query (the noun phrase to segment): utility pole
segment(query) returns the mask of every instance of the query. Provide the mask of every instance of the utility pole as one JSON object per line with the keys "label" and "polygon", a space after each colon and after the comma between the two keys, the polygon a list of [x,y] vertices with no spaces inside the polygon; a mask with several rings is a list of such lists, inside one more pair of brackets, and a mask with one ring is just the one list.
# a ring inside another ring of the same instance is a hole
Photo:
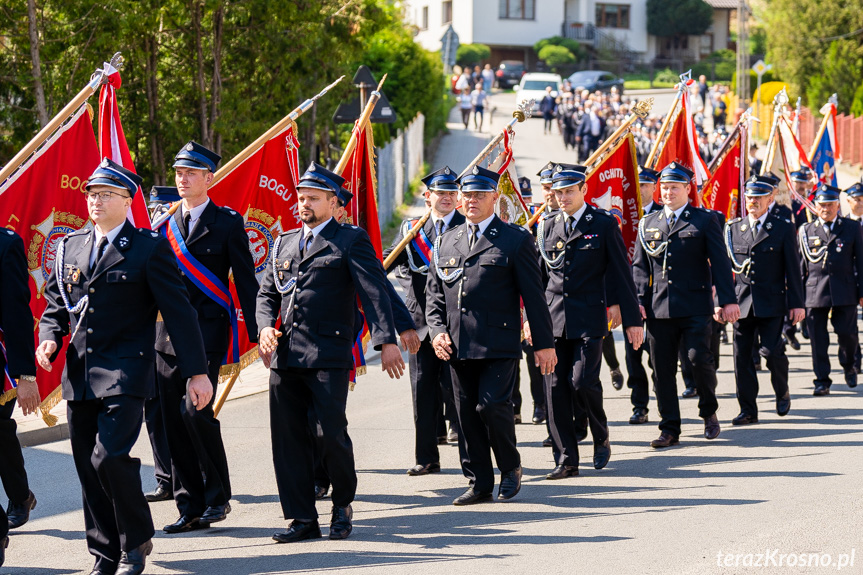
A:
{"label": "utility pole", "polygon": [[737,57],[736,61],[737,93],[740,108],[747,109],[750,99],[749,72],[750,70],[748,48],[748,22],[749,10],[745,0],[738,0],[737,17]]}

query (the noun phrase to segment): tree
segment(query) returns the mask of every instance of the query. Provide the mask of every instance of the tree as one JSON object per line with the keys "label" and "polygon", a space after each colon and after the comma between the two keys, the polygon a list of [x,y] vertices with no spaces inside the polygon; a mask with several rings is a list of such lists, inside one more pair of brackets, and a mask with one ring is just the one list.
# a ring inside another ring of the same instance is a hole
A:
{"label": "tree", "polygon": [[549,66],[553,65],[544,59],[540,54],[545,47],[550,46],[557,46],[562,47],[568,50],[574,58],[572,62],[584,60],[587,56],[586,50],[578,41],[560,36],[553,36],[548,38],[542,39],[535,43],[533,47],[539,58],[545,61]]}
{"label": "tree", "polygon": [[699,36],[704,34],[712,24],[713,18],[713,8],[702,0],[647,0],[647,30],[649,34],[661,37]]}
{"label": "tree", "polygon": [[838,112],[847,113],[851,110],[860,81],[863,76],[863,50],[857,41],[846,39],[832,41],[826,56],[818,73],[809,78],[809,82],[806,91],[807,101],[812,108],[820,108],[834,92],[838,95]]}
{"label": "tree", "polygon": [[561,68],[575,63],[576,59],[569,50],[562,46],[551,45],[547,45],[539,51],[538,56],[544,62],[555,72],[559,72]]}
{"label": "tree", "polygon": [[462,66],[474,66],[489,59],[491,54],[491,50],[487,45],[481,44],[460,44],[457,50],[456,57],[457,63]]}

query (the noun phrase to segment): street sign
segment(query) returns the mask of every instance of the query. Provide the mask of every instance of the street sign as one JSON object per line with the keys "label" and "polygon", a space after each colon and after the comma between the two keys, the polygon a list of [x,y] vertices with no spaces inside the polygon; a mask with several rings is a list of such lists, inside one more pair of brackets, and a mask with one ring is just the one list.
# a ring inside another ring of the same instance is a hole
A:
{"label": "street sign", "polygon": [[448,70],[452,68],[456,62],[456,55],[459,44],[459,39],[451,24],[449,25],[441,39],[441,56],[444,67]]}
{"label": "street sign", "polygon": [[773,66],[765,63],[763,60],[759,59],[752,67],[752,71],[756,73],[759,77],[768,71],[772,69]]}
{"label": "street sign", "polygon": [[[353,83],[360,90],[360,95],[348,102],[339,105],[333,117],[335,123],[353,123],[359,118],[371,91],[377,86],[377,82],[367,66],[361,65],[354,76]],[[370,120],[373,123],[392,123],[396,121],[396,115],[385,94],[381,90],[380,97],[373,110]]]}

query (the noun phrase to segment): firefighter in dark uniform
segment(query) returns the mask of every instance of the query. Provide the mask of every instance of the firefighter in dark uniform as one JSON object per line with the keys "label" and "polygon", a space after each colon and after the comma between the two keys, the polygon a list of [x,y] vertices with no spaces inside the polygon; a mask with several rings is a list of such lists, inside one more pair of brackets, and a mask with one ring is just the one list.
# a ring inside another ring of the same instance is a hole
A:
{"label": "firefighter in dark uniform", "polygon": [[273,535],[274,540],[284,543],[322,537],[315,505],[314,462],[315,439],[309,431],[310,408],[320,423],[323,464],[332,484],[332,510],[329,539],[345,539],[352,531],[352,502],[356,493],[357,477],[345,412],[349,383],[349,371],[353,365],[352,348],[356,334],[356,303],[358,294],[370,331],[372,347],[381,351],[381,365],[393,377],[400,377],[405,366],[396,342],[395,326],[385,273],[366,232],[356,226],[338,223],[334,218],[345,179],[313,163],[298,182],[298,205],[303,227],[281,234],[274,245],[272,263],[267,267],[257,299],[256,325],[260,326],[259,347],[264,364],[270,368],[270,421],[276,479],[284,517],[292,520],[287,531]]}
{"label": "firefighter in dark uniform", "polygon": [[754,176],[746,183],[745,194],[747,216],[729,221],[723,231],[727,249],[735,275],[737,300],[740,308],[740,318],[734,325],[734,367],[740,413],[731,421],[735,426],[758,422],[757,404],[758,384],[752,350],[757,347],[765,358],[775,395],[777,415],[784,416],[789,412],[791,400],[788,384],[789,364],[782,335],[786,314],[794,325],[804,319],[803,292],[796,238],[796,229],[787,212],[774,202],[774,187],[771,181],[763,176]]}
{"label": "firefighter in dark uniform", "polygon": [[[651,381],[654,380],[652,365],[650,361],[648,348],[646,340],[638,348],[634,348],[627,338],[625,338],[625,358],[628,376],[627,385],[631,390],[630,398],[633,406],[633,413],[629,420],[629,424],[642,424],[648,422],[648,406],[650,391],[647,373],[643,365],[643,352],[648,351],[648,363],[651,369]],[[660,173],[650,168],[640,167],[639,172],[639,185],[641,197],[642,217],[662,209],[662,205],[654,201],[653,196]]]}
{"label": "firefighter in dark uniform", "polygon": [[[524,339],[522,345],[530,382],[530,391],[533,403],[532,424],[540,425],[547,422],[547,404],[545,394],[543,377],[536,365],[532,346]],[[522,197],[529,208],[531,216],[534,215],[539,206],[533,202],[531,180],[527,177],[519,177],[519,188]],[[520,370],[518,370],[514,395],[515,413],[519,414],[521,405],[520,380]],[[533,225],[530,231],[535,237],[537,224]],[[520,416],[515,422],[520,423]]]}
{"label": "firefighter in dark uniform", "polygon": [[[863,226],[863,182],[858,182],[853,185],[844,191],[847,197],[851,209],[846,217],[851,220],[859,223]],[[855,370],[859,375],[861,372],[861,352],[858,340],[855,356]]]}
{"label": "firefighter in dark uniform", "polygon": [[[457,176],[449,167],[444,167],[428,175],[422,180],[426,187],[425,197],[430,204],[431,214],[416,238],[399,254],[387,272],[396,267],[396,276],[406,293],[406,303],[417,326],[421,344],[418,352],[409,356],[409,366],[411,382],[415,429],[415,465],[407,471],[408,475],[417,476],[441,471],[438,445],[439,423],[444,405],[453,417],[452,429],[458,434],[458,424],[453,397],[451,378],[448,364],[437,357],[434,351],[425,318],[426,302],[425,292],[431,248],[436,238],[447,230],[464,222],[464,216],[456,210],[458,187],[456,182]],[[388,257],[394,247],[400,243],[414,224],[415,220],[405,220],[390,248],[384,251],[384,258]]]}
{"label": "firefighter in dark uniform", "polygon": [[[11,396],[2,397],[0,403],[0,476],[9,501],[7,511],[0,507],[0,567],[3,563],[8,542],[8,531],[24,525],[29,519],[30,511],[36,506],[36,499],[29,487],[22,451],[16,432],[17,427],[13,414],[17,398],[25,416],[35,412],[41,402],[36,381],[35,347],[31,329],[32,317],[29,305],[30,300],[29,279],[23,241],[16,233],[8,229],[1,229],[0,234],[0,317],[0,332],[3,336],[3,352],[0,356],[0,372],[13,381],[17,380],[17,388],[8,392]],[[0,385],[0,396],[4,395],[2,383]]]}
{"label": "firefighter in dark uniform", "polygon": [[[606,466],[611,454],[607,418],[604,410],[600,374],[603,341],[609,330],[623,324],[627,337],[637,349],[643,342],[642,322],[623,238],[615,218],[585,202],[585,166],[559,164],[555,169],[553,185],[561,211],[540,221],[538,231],[538,244],[546,292],[552,318],[558,362],[553,375],[546,380],[551,432],[554,441],[555,469],[545,477],[553,480],[578,475],[579,456],[573,410],[573,396],[578,394],[588,414],[594,442],[593,467],[600,470]],[[529,322],[524,331],[530,332]]]}
{"label": "firefighter in dark uniform", "polygon": [[543,211],[547,214],[559,209],[555,195],[552,189],[552,178],[554,169],[557,163],[549,161],[537,174],[540,178],[540,183],[542,191],[543,204],[544,206]]}
{"label": "firefighter in dark uniform", "polygon": [[[154,458],[154,474],[157,484],[154,490],[145,494],[145,498],[150,502],[173,500],[173,491],[171,469],[171,460],[157,383],[155,397],[147,399],[145,403],[145,422]],[[166,214],[172,203],[177,202],[182,199],[177,192],[177,188],[173,186],[152,186],[150,194],[149,209],[151,222],[155,221]]]}
{"label": "firefighter in dark uniform", "polygon": [[73,458],[82,485],[87,544],[96,561],[92,574],[139,575],[152,548],[153,524],[149,508],[142,492],[139,461],[128,454],[137,439],[142,425],[145,399],[154,395],[155,339],[157,311],[177,346],[179,369],[187,379],[191,408],[202,409],[212,400],[212,386],[207,376],[207,363],[197,318],[168,241],[155,232],[135,229],[125,216],[142,179],[106,158],[88,180],[85,193],[90,217],[96,228],[69,233],[58,245],[56,263],[45,290],[46,307],[39,325],[40,343],[36,353],[39,365],[48,371],[61,348],[64,336],[71,333],[62,380],[62,394],[66,404]]}
{"label": "firefighter in dark uniform", "polygon": [[[699,399],[699,415],[705,421],[704,435],[708,440],[719,436],[720,428],[716,414],[718,407],[715,394],[716,374],[710,340],[713,328],[712,320],[733,322],[738,319],[739,310],[735,298],[731,271],[718,221],[710,211],[690,206],[687,198],[693,172],[673,162],[661,171],[660,181],[663,209],[645,216],[639,224],[639,239],[633,263],[633,274],[638,296],[647,321],[647,337],[656,380],[655,389],[660,416],[660,436],[650,444],[656,449],[678,444],[681,430],[681,418],[676,388],[677,357],[682,340],[692,363]],[[712,287],[716,290],[719,306],[714,306]]]}
{"label": "firefighter in dark uniform", "polygon": [[459,419],[466,449],[462,457],[463,472],[470,482],[468,489],[454,501],[454,505],[466,505],[491,500],[494,483],[491,449],[494,453],[501,476],[498,499],[509,500],[520,491],[522,470],[516,440],[511,398],[521,352],[521,299],[532,328],[535,360],[544,375],[550,373],[556,363],[550,314],[544,296],[534,239],[524,228],[503,222],[494,212],[499,174],[476,166],[458,182],[467,222],[437,237],[428,277],[427,298],[427,319],[436,353],[442,360],[450,360]]}
{"label": "firefighter in dark uniform", "polygon": [[844,371],[846,385],[856,388],[857,378],[855,356],[858,343],[857,304],[863,305],[863,229],[858,223],[838,216],[840,189],[822,183],[816,194],[815,203],[819,219],[802,225],[799,231],[799,238],[805,284],[805,301],[815,377],[814,396],[828,395],[832,381],[829,376],[831,368],[828,352],[829,340],[827,322],[829,318],[837,335],[839,350],[839,362]]}
{"label": "firefighter in dark uniform", "polygon": [[[184,281],[197,314],[207,356],[209,376],[215,397],[222,363],[238,363],[238,358],[226,358],[233,328],[239,325],[234,310],[241,306],[249,339],[256,343],[258,330],[254,319],[255,302],[258,286],[243,217],[234,210],[216,205],[206,194],[221,157],[200,144],[190,142],[177,153],[173,164],[178,193],[183,199],[179,207],[159,229],[172,236],[185,260],[178,256]],[[211,404],[200,410],[192,409],[174,343],[163,324],[157,324],[156,371],[163,416],[171,457],[174,499],[180,515],[175,522],[164,526],[163,531],[172,534],[208,527],[213,523],[224,520],[230,511],[231,488],[226,454],[222,439],[219,421],[214,416]],[[229,274],[233,277],[239,302],[233,302],[229,291]]]}

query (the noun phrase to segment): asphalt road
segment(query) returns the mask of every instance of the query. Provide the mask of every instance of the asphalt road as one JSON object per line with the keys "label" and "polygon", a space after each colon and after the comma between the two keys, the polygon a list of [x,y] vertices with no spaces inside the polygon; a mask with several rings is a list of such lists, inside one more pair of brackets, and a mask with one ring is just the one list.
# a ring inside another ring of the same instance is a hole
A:
{"label": "asphalt road", "polygon": [[[550,450],[539,445],[546,436],[545,426],[519,425],[517,431],[525,473],[522,492],[512,501],[456,509],[450,502],[466,488],[454,446],[441,447],[442,474],[413,478],[404,473],[413,463],[413,430],[409,380],[389,380],[374,361],[350,396],[348,414],[359,476],[354,535],[341,542],[325,540],[289,545],[276,545],[269,536],[287,526],[280,514],[271,457],[267,394],[259,394],[228,402],[221,417],[233,482],[232,512],[226,521],[205,531],[167,537],[158,529],[178,517],[171,501],[151,505],[157,531],[147,573],[228,575],[318,572],[385,573],[638,573],[661,574],[764,573],[815,573],[837,571],[863,573],[860,478],[863,474],[863,392],[836,382],[829,397],[813,397],[808,342],[800,352],[790,351],[792,407],[788,417],[777,417],[767,374],[761,372],[760,424],[745,428],[732,428],[729,421],[738,413],[729,345],[722,345],[718,387],[722,433],[716,441],[704,440],[695,400],[681,400],[685,426],[679,447],[657,452],[647,445],[657,435],[655,402],[651,400],[650,424],[637,426],[627,424],[631,410],[627,389],[612,390],[605,366],[602,371],[611,432],[612,458],[608,467],[598,472],[588,464],[593,451],[589,440],[583,444],[581,476],[554,483],[543,478],[553,466]],[[13,533],[2,574],[61,575],[89,571],[92,563],[84,542],[80,492],[67,441],[24,449],[32,486],[39,502],[29,523]],[[559,136],[543,136],[540,120],[521,124],[515,144],[519,172],[533,174],[548,159],[566,160]],[[457,170],[467,163],[466,154],[481,147],[489,136],[453,127],[453,133],[445,138],[434,167],[448,160]],[[141,460],[144,489],[153,488],[152,456],[143,433],[133,452]],[[496,126],[505,121],[511,100],[505,95],[492,98],[497,105]],[[326,531],[331,503],[322,500],[317,506]],[[530,395],[523,384],[525,420],[529,420]],[[829,567],[806,567],[816,559]],[[618,357],[623,360],[622,341],[618,341]]]}

